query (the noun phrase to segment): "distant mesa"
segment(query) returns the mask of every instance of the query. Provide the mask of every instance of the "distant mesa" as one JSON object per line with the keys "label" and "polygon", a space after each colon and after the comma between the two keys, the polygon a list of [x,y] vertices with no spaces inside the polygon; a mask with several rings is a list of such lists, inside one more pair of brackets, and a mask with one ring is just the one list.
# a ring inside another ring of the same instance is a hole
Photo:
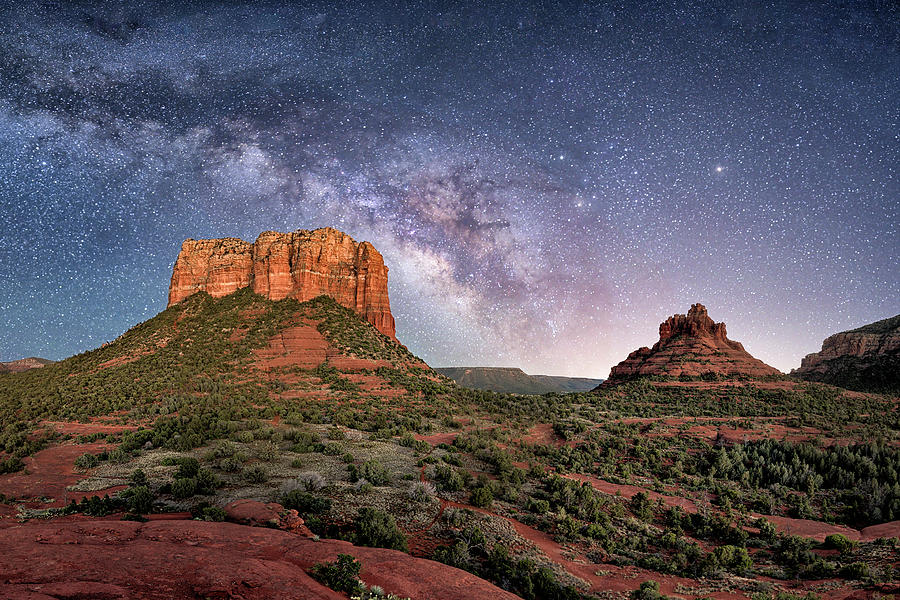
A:
{"label": "distant mesa", "polygon": [[395,322],[390,310],[387,286],[388,270],[380,253],[368,242],[358,243],[348,235],[333,228],[322,228],[311,231],[302,230],[286,233],[267,231],[260,234],[254,244],[235,238],[200,240],[186,239],[175,263],[170,285],[168,307],[198,292],[204,291],[214,297],[225,296],[248,286],[253,292],[273,300],[293,298],[303,302],[321,295],[328,295],[344,306],[353,310],[387,336],[395,338]]}
{"label": "distant mesa", "polygon": [[613,367],[604,385],[610,385],[643,377],[659,376],[666,377],[694,377],[715,379],[756,378],[782,374],[778,370],[751,356],[740,343],[727,339],[725,323],[716,323],[708,316],[706,308],[701,304],[693,304],[687,314],[674,314],[659,326],[660,340],[651,348],[643,347],[631,353],[624,361]]}
{"label": "distant mesa", "polygon": [[462,387],[481,390],[487,390],[504,393],[527,394],[541,394],[553,392],[566,393],[588,391],[600,384],[604,380],[600,379],[539,375],[527,375],[521,368],[503,367],[445,367],[433,369],[453,380]]}
{"label": "distant mesa", "polygon": [[853,330],[837,333],[825,339],[819,352],[807,355],[802,361],[800,368],[791,373],[805,380],[826,383],[860,391],[900,392],[900,314]]}
{"label": "distant mesa", "polygon": [[6,362],[0,362],[0,372],[21,372],[36,368],[40,368],[52,363],[55,361],[36,357],[30,357]]}

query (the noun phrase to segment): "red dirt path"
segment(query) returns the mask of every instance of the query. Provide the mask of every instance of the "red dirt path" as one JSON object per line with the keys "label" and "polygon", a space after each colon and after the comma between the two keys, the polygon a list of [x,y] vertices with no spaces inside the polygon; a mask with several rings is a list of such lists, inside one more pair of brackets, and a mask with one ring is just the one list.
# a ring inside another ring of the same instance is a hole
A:
{"label": "red dirt path", "polygon": [[111,447],[103,441],[82,445],[65,444],[44,449],[32,456],[24,458],[25,470],[15,473],[0,475],[0,493],[19,499],[26,499],[48,497],[56,499],[53,503],[42,505],[44,507],[65,505],[73,496],[71,492],[67,492],[66,488],[85,476],[75,471],[74,460],[83,453],[98,453]]}
{"label": "red dirt path", "polygon": [[652,500],[662,500],[667,507],[679,506],[689,513],[696,513],[698,510],[696,503],[692,500],[675,496],[664,495],[638,486],[623,484],[616,484],[588,475],[571,473],[563,476],[563,477],[582,482],[588,482],[596,490],[608,494],[614,495],[618,493],[624,497],[629,499],[639,492],[646,492]]}

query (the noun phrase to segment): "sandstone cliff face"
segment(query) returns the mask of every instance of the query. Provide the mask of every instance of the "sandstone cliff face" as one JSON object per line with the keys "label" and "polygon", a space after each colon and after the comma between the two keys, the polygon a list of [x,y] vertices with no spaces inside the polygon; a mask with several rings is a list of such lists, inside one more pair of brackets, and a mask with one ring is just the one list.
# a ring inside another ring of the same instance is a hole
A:
{"label": "sandstone cliff face", "polygon": [[850,331],[834,334],[824,341],[820,352],[808,355],[802,360],[800,368],[791,372],[806,380],[823,382],[859,390],[900,390],[900,315]]}
{"label": "sandstone cliff face", "polygon": [[234,238],[207,240],[186,240],[175,263],[169,291],[169,306],[202,290],[217,298],[250,286],[254,292],[274,300],[290,297],[302,302],[324,294],[332,297],[341,304],[354,310],[386,335],[395,338],[395,322],[390,310],[387,288],[387,268],[380,253],[368,242],[357,243],[349,236],[330,227],[312,231],[300,230],[291,233],[263,232],[253,244]]}
{"label": "sandstone cliff face", "polygon": [[613,367],[606,382],[611,384],[647,376],[709,376],[715,378],[758,377],[781,374],[778,370],[751,356],[740,343],[728,339],[725,323],[716,323],[708,316],[706,308],[700,304],[693,304],[687,315],[676,314],[661,324],[659,330],[660,340],[651,348],[643,347],[631,353],[624,361]]}

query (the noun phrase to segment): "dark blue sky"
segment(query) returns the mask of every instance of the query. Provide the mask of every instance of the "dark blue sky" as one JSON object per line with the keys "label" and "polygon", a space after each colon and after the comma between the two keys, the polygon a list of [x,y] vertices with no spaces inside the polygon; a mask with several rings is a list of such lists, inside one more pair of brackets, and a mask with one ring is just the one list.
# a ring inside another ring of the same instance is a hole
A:
{"label": "dark blue sky", "polygon": [[184,238],[237,236],[252,241],[260,231],[334,226],[378,247],[390,268],[390,294],[400,339],[432,365],[490,364],[522,366],[527,372],[603,376],[632,349],[655,342],[659,322],[699,301],[753,354],[780,369],[790,369],[834,332],[900,313],[900,11],[896,3],[692,2],[627,3],[627,8],[590,4],[370,3],[134,3],[0,3],[0,361],[33,354],[56,359],[99,345],[164,308],[171,266]]}

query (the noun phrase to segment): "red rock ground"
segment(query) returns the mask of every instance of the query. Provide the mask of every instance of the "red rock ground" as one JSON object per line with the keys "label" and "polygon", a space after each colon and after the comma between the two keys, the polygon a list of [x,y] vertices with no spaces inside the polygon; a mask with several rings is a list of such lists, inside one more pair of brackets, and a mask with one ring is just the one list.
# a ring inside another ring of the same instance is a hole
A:
{"label": "red rock ground", "polygon": [[456,600],[479,598],[514,600],[515,596],[461,570],[392,550],[356,547],[347,542],[329,540],[315,541],[289,532],[234,524],[193,521],[153,521],[146,523],[100,520],[75,522],[28,523],[0,530],[0,599],[30,599],[37,600],[87,598],[110,599],[240,598],[244,600],[347,598],[322,586],[305,572],[317,563],[334,560],[339,552],[353,555],[364,565],[360,576],[368,585],[378,585],[395,594],[419,599]]}
{"label": "red rock ground", "polygon": [[625,498],[629,499],[636,494],[640,492],[646,492],[652,501],[661,500],[666,507],[671,507],[678,506],[689,513],[696,513],[698,509],[694,501],[685,498],[660,494],[654,491],[637,486],[624,484],[617,484],[610,482],[591,476],[582,474],[573,473],[564,475],[564,477],[581,482],[589,482],[593,488],[604,493],[614,495],[618,493]]}
{"label": "red rock ground", "polygon": [[52,428],[61,434],[82,435],[88,435],[96,433],[113,434],[138,429],[137,425],[130,424],[126,425],[105,423],[96,419],[96,422],[86,423],[55,421],[43,421],[40,426]]}
{"label": "red rock ground", "polygon": [[279,367],[296,365],[302,368],[315,368],[326,360],[326,352],[329,347],[328,343],[319,331],[312,324],[306,324],[287,328],[277,335],[270,339],[266,348],[252,351],[257,359],[256,363],[259,368],[266,370]]}
{"label": "red rock ground", "polygon": [[421,441],[425,441],[434,446],[436,446],[442,443],[452,444],[458,436],[460,432],[444,432],[428,435],[418,434],[414,434],[414,439]]}
{"label": "red rock ground", "polygon": [[815,540],[822,543],[829,534],[841,534],[852,540],[870,542],[882,537],[894,537],[900,535],[900,521],[894,521],[871,526],[858,530],[842,525],[836,525],[812,520],[788,518],[788,517],[765,515],[754,515],[764,517],[775,525],[778,531]]}
{"label": "red rock ground", "polygon": [[522,442],[529,444],[548,445],[561,446],[565,444],[565,441],[554,433],[552,424],[548,423],[543,423],[532,426],[522,438]]}
{"label": "red rock ground", "polygon": [[[62,506],[72,498],[79,499],[84,495],[67,492],[66,488],[83,477],[74,470],[74,460],[83,453],[98,453],[111,446],[103,442],[87,444],[66,444],[47,448],[30,457],[24,458],[25,467],[21,472],[0,475],[0,491],[7,496],[22,500],[37,498],[52,498],[56,501],[49,504],[43,504],[44,508],[51,506]],[[93,491],[90,495],[97,494]]]}

